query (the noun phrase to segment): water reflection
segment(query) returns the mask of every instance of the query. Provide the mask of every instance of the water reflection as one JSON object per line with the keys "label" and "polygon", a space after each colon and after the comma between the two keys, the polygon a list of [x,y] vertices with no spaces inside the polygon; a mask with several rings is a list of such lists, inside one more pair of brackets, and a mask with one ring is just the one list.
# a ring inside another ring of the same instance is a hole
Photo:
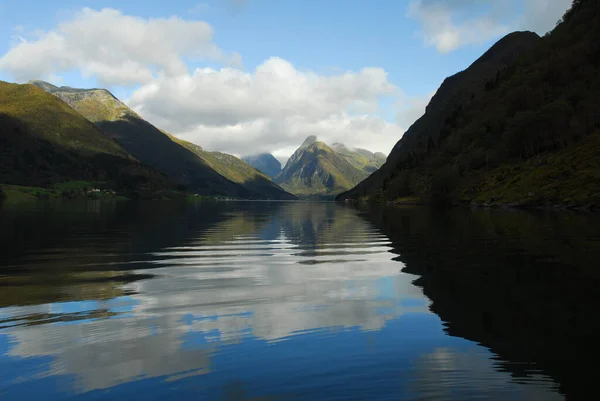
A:
{"label": "water reflection", "polygon": [[362,209],[366,218],[378,226],[392,241],[397,260],[405,264],[404,271],[422,276],[414,283],[423,288],[425,295],[432,300],[431,309],[444,320],[447,332],[485,345],[495,353],[499,370],[509,372],[516,382],[525,383],[539,380],[538,372],[543,371],[558,382],[560,390],[569,399],[593,399],[600,371],[598,364],[600,353],[597,337],[600,327],[597,317],[600,306],[600,272],[597,268],[600,257],[600,215],[586,213],[497,210],[476,210],[456,209],[448,211],[408,208]]}
{"label": "water reflection", "polygon": [[440,319],[429,311],[430,303],[412,276],[399,271],[406,265],[393,260],[391,239],[354,209],[328,203],[203,203],[196,205],[140,203],[46,205],[29,209],[3,210],[0,219],[3,256],[0,262],[0,396],[9,399],[121,399],[159,399],[173,395],[181,399],[465,399],[489,394],[499,399],[558,398],[553,382],[537,370],[527,386],[517,384],[488,350],[469,341],[445,335]]}

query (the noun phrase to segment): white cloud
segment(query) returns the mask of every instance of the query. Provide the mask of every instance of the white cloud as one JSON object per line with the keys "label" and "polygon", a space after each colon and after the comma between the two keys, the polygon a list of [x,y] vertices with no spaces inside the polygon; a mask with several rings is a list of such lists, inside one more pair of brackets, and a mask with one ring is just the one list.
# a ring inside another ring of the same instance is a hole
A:
{"label": "white cloud", "polygon": [[[403,265],[392,259],[389,242],[373,232],[372,227],[352,209],[326,205],[287,204],[270,218],[249,225],[247,211],[233,211],[215,227],[217,236],[203,235],[186,242],[187,249],[157,247],[153,261],[147,265],[156,278],[131,283],[124,288],[128,296],[114,299],[82,302],[78,312],[61,308],[61,303],[0,308],[0,318],[6,324],[16,324],[3,331],[11,340],[7,355],[16,358],[48,356],[53,360],[43,375],[73,375],[77,392],[106,388],[142,378],[160,377],[170,381],[187,372],[200,374],[211,370],[211,357],[225,345],[240,342],[249,338],[257,338],[274,343],[308,331],[347,328],[374,331],[382,330],[389,321],[407,313],[428,313],[429,303],[419,287],[412,285],[412,278],[399,272]],[[23,317],[49,314],[84,317],[86,312],[107,311],[125,311],[116,319],[80,319],[77,325],[21,325]],[[242,249],[214,260],[205,256],[226,245],[249,236],[265,237],[264,245],[271,256]],[[337,256],[315,251],[308,238],[316,238],[323,235],[336,243],[355,243],[358,250]],[[203,336],[207,341],[200,349],[183,345],[194,335]],[[341,229],[332,230],[331,213],[342,223]],[[363,261],[365,251],[369,252],[370,265]],[[415,304],[399,302],[403,300],[419,300]],[[223,262],[233,267],[223,270]],[[31,375],[23,380],[37,379]],[[304,261],[319,262],[304,265]],[[67,287],[62,291],[76,291]],[[244,252],[242,263],[239,252]],[[104,290],[112,288],[108,283]]]}
{"label": "white cloud", "polygon": [[518,6],[519,2],[507,1],[501,2],[489,0],[413,0],[409,5],[408,16],[420,22],[422,39],[427,46],[433,46],[441,53],[447,53],[464,46],[482,44],[502,36],[507,33],[518,29],[534,31],[541,35],[552,29],[557,21],[571,4],[571,0],[526,0]]}
{"label": "white cloud", "polygon": [[402,135],[403,130],[398,126],[371,115],[377,111],[381,96],[398,95],[398,89],[388,81],[386,72],[379,68],[365,68],[357,72],[344,72],[329,76],[322,76],[310,71],[299,71],[290,63],[280,58],[270,58],[250,73],[235,68],[211,69],[196,69],[193,73],[173,77],[163,76],[134,91],[128,103],[143,116],[156,125],[209,149],[225,151],[240,155],[259,152],[273,152],[280,157],[290,154],[309,135],[316,135],[321,139],[330,143],[337,141],[377,151],[388,152]]}
{"label": "white cloud", "polygon": [[97,11],[85,7],[69,21],[61,23],[54,30],[36,33],[29,39],[22,38],[0,60],[0,71],[6,71],[20,81],[49,76],[53,74],[79,69],[85,77],[94,77],[106,85],[120,85],[125,86],[151,82],[158,71],[167,76],[187,74],[186,59],[203,59],[229,63],[240,64],[241,60],[239,54],[227,55],[212,42],[213,28],[204,21],[187,21],[177,17],[150,19],[124,15],[120,11],[107,8]]}
{"label": "white cloud", "polygon": [[426,108],[436,91],[432,92],[420,97],[412,97],[404,96],[398,104],[397,107],[398,111],[396,116],[396,120],[399,125],[408,129],[415,121],[424,115]]}
{"label": "white cloud", "polygon": [[[387,153],[402,135],[403,129],[372,115],[377,113],[381,96],[396,96],[400,91],[388,81],[387,73],[381,68],[364,68],[358,71],[334,70],[325,75],[298,69],[288,61],[275,57],[269,58],[251,72],[241,70],[241,56],[236,53],[227,55],[212,42],[213,30],[207,22],[187,20],[176,17],[164,19],[146,19],[126,15],[115,9],[94,10],[86,8],[67,18],[54,29],[34,34],[19,32],[11,49],[0,60],[0,71],[11,74],[19,81],[39,78],[56,80],[62,72],[79,71],[86,78],[97,79],[101,85],[120,91],[124,87],[137,87],[126,102],[156,126],[212,150],[218,150],[239,155],[261,152],[272,152],[282,159],[289,155],[309,135],[316,135],[326,142],[339,142]],[[229,65],[220,69],[200,68],[190,71],[188,66],[193,60],[206,59]],[[246,2],[238,0],[224,0],[233,8],[242,8]]]}
{"label": "white cloud", "polygon": [[[0,60],[0,71],[20,81],[43,78],[56,82],[64,72],[79,71],[84,77],[98,80],[100,84],[122,91],[124,87],[138,87],[127,102],[142,115],[157,126],[211,150],[219,150],[240,155],[261,152],[271,152],[283,160],[309,135],[316,135],[328,142],[339,142],[387,153],[412,123],[422,114],[430,96],[410,99],[389,82],[385,71],[380,68],[365,68],[359,71],[332,70],[326,75],[300,70],[287,61],[276,57],[268,59],[251,72],[241,70],[242,58],[238,53],[227,54],[213,42],[213,29],[207,22],[177,18],[147,19],[126,15],[115,9],[94,10],[87,8],[66,18],[51,31],[28,33],[23,29],[16,30],[12,47]],[[409,15],[421,24],[423,41],[441,52],[448,52],[465,45],[482,43],[515,29],[533,29],[541,33],[551,28],[569,5],[570,0],[526,0],[518,13],[513,2],[493,2],[489,0],[412,0],[409,6]],[[376,117],[381,96],[396,96],[398,111],[395,124]],[[202,60],[216,61],[230,66],[222,69],[199,68],[190,72],[188,63]],[[231,8],[242,8],[248,3],[244,0],[222,0]],[[206,5],[200,3],[193,11],[206,11]]]}
{"label": "white cloud", "polygon": [[486,9],[483,15],[479,15],[458,21],[460,11],[464,11],[466,6],[472,7],[476,5],[471,1],[438,1],[416,0],[409,3],[409,16],[419,21],[422,26],[423,40],[427,46],[434,46],[440,53],[447,53],[466,45],[480,44],[509,32],[510,27],[494,18],[492,11]]}
{"label": "white cloud", "polygon": [[557,21],[563,16],[565,12],[572,4],[572,0],[528,0],[525,4],[525,11],[517,26],[521,29],[525,29],[532,30],[542,35],[551,30],[555,27]]}

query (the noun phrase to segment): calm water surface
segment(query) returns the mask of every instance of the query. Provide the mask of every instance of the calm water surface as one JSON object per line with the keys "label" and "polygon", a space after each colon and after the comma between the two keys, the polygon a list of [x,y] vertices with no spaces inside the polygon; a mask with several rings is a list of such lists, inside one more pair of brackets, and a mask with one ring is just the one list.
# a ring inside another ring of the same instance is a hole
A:
{"label": "calm water surface", "polygon": [[163,202],[78,203],[5,206],[0,212],[0,400],[342,400],[550,400],[573,399],[593,394],[591,385],[597,378],[597,271],[600,225],[594,215],[461,210],[444,212],[421,209],[359,209],[331,203],[222,202],[187,205]]}

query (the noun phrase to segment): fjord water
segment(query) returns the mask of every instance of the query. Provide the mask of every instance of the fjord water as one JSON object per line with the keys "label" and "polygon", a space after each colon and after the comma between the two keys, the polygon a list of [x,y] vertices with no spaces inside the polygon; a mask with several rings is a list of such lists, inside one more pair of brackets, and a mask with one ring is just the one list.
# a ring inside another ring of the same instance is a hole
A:
{"label": "fjord water", "polygon": [[0,400],[403,400],[544,400],[575,399],[589,391],[597,373],[597,273],[594,265],[600,242],[598,217],[586,214],[456,210],[438,211],[422,208],[357,208],[331,203],[273,202],[200,202],[194,205],[163,202],[43,203],[21,206],[5,205],[0,214]]}

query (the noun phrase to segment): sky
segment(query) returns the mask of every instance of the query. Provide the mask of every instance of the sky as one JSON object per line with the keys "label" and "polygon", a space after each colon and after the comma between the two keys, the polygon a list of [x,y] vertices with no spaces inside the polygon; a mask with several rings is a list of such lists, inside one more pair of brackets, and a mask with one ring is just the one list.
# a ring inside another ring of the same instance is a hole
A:
{"label": "sky", "polygon": [[426,105],[445,77],[465,69],[501,37],[514,30],[530,30],[542,35],[551,30],[570,5],[571,0],[328,0],[180,0],[176,1],[132,0],[127,2],[108,0],[17,1],[0,0],[0,80],[22,83],[39,78],[57,85],[85,88],[100,87],[108,89],[146,119],[161,129],[208,149],[222,151],[240,156],[268,152],[285,161],[309,134],[329,143],[339,142],[387,154],[413,122],[423,114]]}

